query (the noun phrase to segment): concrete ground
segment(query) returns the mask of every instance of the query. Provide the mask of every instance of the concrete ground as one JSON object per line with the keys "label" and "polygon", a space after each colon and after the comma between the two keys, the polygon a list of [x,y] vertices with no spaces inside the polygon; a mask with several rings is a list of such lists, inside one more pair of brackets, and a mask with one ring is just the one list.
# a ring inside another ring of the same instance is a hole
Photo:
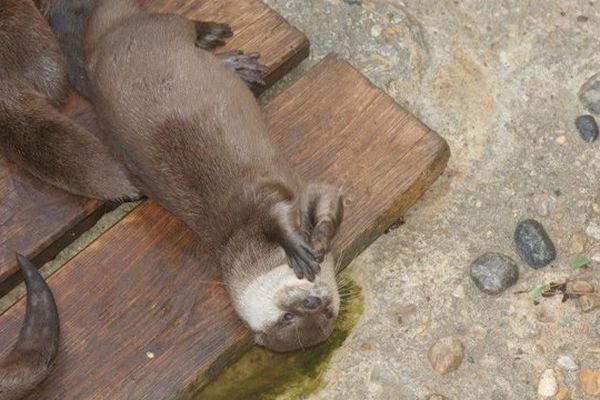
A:
{"label": "concrete ground", "polygon": [[[583,83],[600,69],[600,1],[493,0],[265,0],[309,37],[312,44],[311,59],[287,78],[292,79],[330,51],[336,51],[448,141],[453,154],[446,172],[425,196],[405,217],[407,224],[379,239],[348,268],[351,275],[364,289],[365,311],[346,343],[336,353],[324,378],[326,386],[309,399],[425,399],[434,392],[455,400],[538,399],[537,386],[543,371],[550,368],[573,400],[586,399],[577,380],[578,371],[566,372],[557,365],[558,356],[569,355],[582,368],[600,368],[600,334],[593,328],[599,312],[581,313],[573,300],[561,304],[560,298],[542,299],[537,306],[525,295],[513,294],[547,282],[583,277],[600,289],[600,263],[594,262],[586,271],[575,271],[569,265],[574,253],[592,256],[600,262],[600,234],[589,228],[590,237],[580,234],[600,219],[599,188],[600,143],[588,144],[579,139],[573,120],[585,111],[576,96]],[[521,275],[517,285],[495,298],[481,293],[470,280],[468,270],[471,261],[486,251],[499,251],[518,261]],[[517,222],[526,217],[535,217],[544,225],[558,249],[558,258],[552,265],[536,272],[518,259],[511,240]],[[465,358],[458,370],[442,377],[432,370],[426,355],[433,341],[446,335],[458,335],[465,347]],[[46,272],[63,263],[133,206],[127,205],[107,217],[45,268]]]}
{"label": "concrete ground", "polygon": [[[552,368],[559,384],[564,385],[572,399],[584,399],[576,371],[565,371],[556,364],[560,355],[570,356],[582,368],[600,368],[600,334],[593,327],[599,312],[582,313],[572,299],[562,304],[559,297],[542,299],[537,306],[526,296],[513,293],[544,283],[584,277],[600,289],[600,263],[580,272],[569,266],[574,253],[592,256],[600,262],[600,236],[588,229],[595,238],[580,235],[598,216],[600,144],[583,142],[574,127],[574,118],[586,112],[576,96],[583,83],[600,69],[600,1],[409,0],[265,0],[308,36],[312,44],[311,58],[298,73],[332,50],[342,54],[369,78],[446,139],[452,148],[452,158],[445,174],[406,216],[406,225],[379,239],[348,268],[351,274],[365,290],[366,310],[357,327],[335,356],[325,376],[326,386],[309,399],[425,399],[434,392],[452,399],[536,399],[538,383],[544,370]],[[521,275],[517,285],[495,298],[481,293],[471,281],[468,270],[470,262],[485,251],[499,251],[518,261]],[[516,223],[526,217],[536,218],[545,226],[559,254],[554,264],[536,272],[521,262],[514,249],[512,238]],[[425,355],[436,338],[456,334],[465,345],[465,359],[458,370],[442,377],[433,371]]]}

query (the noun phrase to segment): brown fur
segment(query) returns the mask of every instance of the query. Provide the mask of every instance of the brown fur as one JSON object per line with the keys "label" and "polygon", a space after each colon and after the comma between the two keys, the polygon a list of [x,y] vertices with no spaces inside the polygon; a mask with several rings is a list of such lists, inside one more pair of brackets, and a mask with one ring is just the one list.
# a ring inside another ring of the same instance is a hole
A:
{"label": "brown fur", "polygon": [[57,39],[61,46],[65,56],[69,79],[74,88],[84,97],[88,99],[92,99],[92,94],[85,70],[85,65],[82,48],[84,31],[87,24],[87,19],[91,13],[95,0],[69,0],[65,1],[49,0],[41,0],[39,1],[42,12],[52,29]]}
{"label": "brown fur", "polygon": [[[194,46],[198,33],[193,23],[174,15],[158,15],[142,10],[134,0],[99,0],[89,20],[85,40],[87,68],[99,116],[107,128],[105,142],[140,182],[142,191],[184,221],[222,256],[222,269],[234,301],[242,285],[287,261],[298,276],[313,281],[320,268],[316,260],[325,253],[341,219],[341,203],[338,191],[320,186],[304,186],[269,139],[261,111],[253,95],[239,78],[215,56]],[[298,333],[305,336],[316,335],[318,340],[305,340],[311,344],[324,340],[333,323],[328,322],[324,333],[314,333],[310,326]],[[299,347],[298,340],[283,344],[278,342],[276,350],[290,350]],[[333,311],[325,305],[312,308],[321,315],[330,315]],[[313,226],[311,247],[304,232]],[[291,304],[278,306],[282,310],[294,308]],[[273,334],[265,328],[261,335]],[[239,269],[241,259],[248,263]],[[315,284],[310,293],[318,293]],[[268,346],[271,341],[261,340]]]}
{"label": "brown fur", "polygon": [[128,179],[126,170],[108,152],[107,148],[91,133],[60,113],[57,109],[64,101],[68,91],[67,77],[62,52],[50,29],[31,0],[0,0],[0,151],[10,160],[34,175],[56,186],[77,194],[102,199],[115,199],[137,197],[139,192]]}
{"label": "brown fur", "polygon": [[[88,81],[83,50],[83,39],[89,17],[97,0],[40,0],[39,4],[43,14],[54,32],[65,54],[70,82],[81,95],[89,100],[93,100],[93,91]],[[258,62],[258,53],[247,54],[237,51],[217,55],[222,61],[239,74],[241,78],[251,86],[265,84],[260,77],[265,68]],[[196,46],[205,49],[213,48],[224,44],[224,39],[233,35],[231,29],[227,24],[217,23],[210,21],[194,21],[197,39]]]}
{"label": "brown fur", "polygon": [[299,216],[297,202],[300,182],[268,138],[259,107],[253,95],[241,81],[213,55],[194,46],[196,35],[194,24],[177,15],[159,15],[143,11],[135,1],[108,1],[100,0],[87,30],[88,70],[95,94],[98,115],[107,127],[106,143],[116,152],[129,170],[140,180],[143,192],[155,199],[218,247],[240,226],[262,224],[266,233],[290,246],[298,246],[299,238]]}
{"label": "brown fur", "polygon": [[15,346],[5,359],[0,362],[0,400],[19,400],[28,394],[48,376],[54,364],[59,342],[59,323],[57,310],[51,291],[35,267],[27,260],[21,256],[17,257],[27,288],[27,302],[25,319]]}

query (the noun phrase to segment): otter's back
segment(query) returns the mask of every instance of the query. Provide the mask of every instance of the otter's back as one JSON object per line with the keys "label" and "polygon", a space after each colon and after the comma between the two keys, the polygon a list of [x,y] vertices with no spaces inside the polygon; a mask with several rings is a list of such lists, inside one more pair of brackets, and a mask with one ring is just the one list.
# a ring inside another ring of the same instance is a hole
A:
{"label": "otter's back", "polygon": [[[267,157],[272,156],[272,146],[266,135],[266,130],[259,107],[252,93],[240,79],[214,55],[194,46],[195,32],[192,24],[179,16],[145,14],[130,23],[123,25],[103,38],[100,46],[95,50],[92,58],[94,81],[101,83],[95,88],[97,100],[101,105],[101,113],[116,126],[116,134],[149,138],[169,119],[177,118],[183,121],[207,120],[206,125],[219,128],[221,137],[230,148],[240,147],[240,143],[248,139],[240,148],[248,152],[264,152]],[[202,137],[191,136],[184,139],[191,145],[202,144]]]}

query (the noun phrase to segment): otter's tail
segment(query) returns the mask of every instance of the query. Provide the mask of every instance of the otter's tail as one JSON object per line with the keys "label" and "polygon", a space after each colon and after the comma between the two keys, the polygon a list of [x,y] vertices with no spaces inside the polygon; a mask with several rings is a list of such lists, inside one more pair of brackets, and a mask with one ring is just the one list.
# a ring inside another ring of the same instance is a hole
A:
{"label": "otter's tail", "polygon": [[59,320],[56,305],[51,290],[33,264],[21,255],[16,255],[27,287],[27,303],[24,323],[15,346],[5,359],[0,362],[0,400],[17,400],[25,396],[47,377],[54,363],[59,341]]}

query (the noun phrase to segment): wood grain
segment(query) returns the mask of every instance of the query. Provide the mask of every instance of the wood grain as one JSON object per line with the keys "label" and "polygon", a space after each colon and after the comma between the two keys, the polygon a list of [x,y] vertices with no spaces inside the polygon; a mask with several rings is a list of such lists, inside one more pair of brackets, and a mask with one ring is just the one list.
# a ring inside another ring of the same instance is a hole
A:
{"label": "wood grain", "polygon": [[[62,342],[56,371],[31,399],[187,399],[230,362],[250,346],[249,334],[237,317],[219,280],[217,265],[211,254],[184,225],[151,201],[146,201],[69,262],[48,280],[57,300],[62,322]],[[336,247],[348,260],[363,249],[422,195],[425,190],[444,169],[449,153],[446,143],[345,62],[333,55],[326,58],[268,104],[265,108],[271,135],[294,166],[307,179],[343,184],[346,196],[346,214]],[[17,335],[24,309],[22,300],[0,317],[0,358],[4,355]],[[154,354],[153,360],[145,356],[148,350]]]}
{"label": "wood grain", "polygon": [[[97,201],[71,195],[46,184],[18,169],[0,156],[0,296],[13,287],[19,275],[13,275],[18,268],[15,259],[15,251],[30,257],[38,266],[51,259],[63,248],[94,223],[109,207]],[[146,5],[152,9],[161,12],[181,13],[190,19],[219,21],[230,23],[235,34],[218,52],[240,49],[249,52],[261,52],[261,62],[267,67],[265,79],[266,87],[255,90],[257,94],[276,81],[307,57],[309,44],[305,36],[259,0],[223,0],[201,1],[145,0]],[[63,111],[91,129],[96,129],[91,106],[78,96],[73,94]]]}

